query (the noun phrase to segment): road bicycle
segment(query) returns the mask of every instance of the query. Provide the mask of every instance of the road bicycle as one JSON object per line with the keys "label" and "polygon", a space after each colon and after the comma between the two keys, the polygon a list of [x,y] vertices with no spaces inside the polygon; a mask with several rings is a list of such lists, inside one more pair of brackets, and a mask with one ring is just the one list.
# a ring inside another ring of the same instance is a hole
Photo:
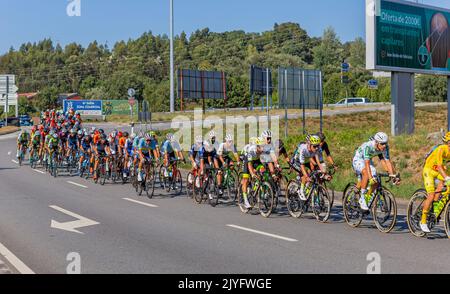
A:
{"label": "road bicycle", "polygon": [[300,178],[301,171],[292,165],[291,168],[296,171],[298,175],[295,180],[291,180],[288,185],[286,196],[286,203],[289,214],[293,217],[299,218],[304,214],[310,211],[312,212],[317,220],[324,223],[328,221],[331,213],[331,202],[328,191],[323,184],[323,179],[327,176],[319,170],[313,170],[309,176],[311,181],[305,185],[305,190],[306,200],[302,200],[300,197],[301,185],[301,176]]}
{"label": "road bicycle", "polygon": [[[371,214],[376,226],[380,232],[387,233],[391,232],[395,226],[397,215],[397,204],[393,193],[383,186],[383,179],[387,177],[386,183],[391,182],[392,178],[387,173],[379,173],[376,178],[378,185],[375,191],[371,194],[371,198],[368,204],[369,210],[367,211],[362,210],[360,206],[359,201],[361,194],[358,184],[354,183],[349,183],[344,190],[342,201],[344,218],[350,227],[358,227],[361,223],[363,219]],[[399,180],[399,175],[396,176]]]}
{"label": "road bicycle", "polygon": [[22,166],[25,156],[27,152],[28,148],[26,144],[21,144],[21,146],[19,150],[18,158],[19,166]]}
{"label": "road bicycle", "polygon": [[176,195],[181,195],[183,188],[183,184],[180,170],[177,168],[177,164],[181,160],[175,159],[170,161],[167,167],[162,164],[160,165],[158,176],[161,187],[163,189],[167,192],[174,191]]}
{"label": "road bicycle", "polygon": [[[436,192],[441,194],[438,201],[433,203],[433,211],[428,214],[427,223],[430,230],[431,230],[437,226],[444,217],[444,227],[448,238],[450,238],[450,186],[445,186],[442,191]],[[423,189],[418,189],[413,195],[409,203],[407,211],[407,221],[409,229],[413,235],[419,237],[423,237],[427,235],[420,228],[420,224],[422,216],[423,208],[423,204],[427,198],[427,192]]]}
{"label": "road bicycle", "polygon": [[256,210],[262,217],[268,218],[271,214],[273,210],[275,199],[275,193],[273,190],[272,185],[269,181],[270,175],[265,169],[263,165],[259,165],[256,170],[257,174],[253,179],[249,179],[249,183],[247,187],[247,198],[250,205],[249,209],[245,205],[243,194],[243,190],[242,183],[239,187],[238,192],[238,205],[242,213],[248,213],[251,211]]}
{"label": "road bicycle", "polygon": [[141,171],[141,177],[142,181],[137,183],[136,187],[136,191],[138,196],[141,196],[144,191],[146,192],[147,197],[151,199],[152,198],[154,194],[156,173],[154,164],[153,159],[150,159],[146,157],[144,159],[143,167]]}

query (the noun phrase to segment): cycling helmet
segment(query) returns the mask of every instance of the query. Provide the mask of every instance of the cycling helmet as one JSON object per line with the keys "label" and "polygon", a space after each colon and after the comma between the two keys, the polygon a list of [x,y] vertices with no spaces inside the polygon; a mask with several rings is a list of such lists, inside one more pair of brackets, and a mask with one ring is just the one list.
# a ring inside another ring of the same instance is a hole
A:
{"label": "cycling helmet", "polygon": [[273,137],[272,136],[272,132],[269,130],[265,130],[262,134],[261,137],[264,139]]}
{"label": "cycling helmet", "polygon": [[259,138],[256,138],[255,144],[259,146],[259,145],[263,145],[264,143],[262,138],[261,137],[257,137]]}
{"label": "cycling helmet", "polygon": [[105,133],[103,129],[100,129],[98,130],[99,134],[103,135]]}
{"label": "cycling helmet", "polygon": [[56,133],[52,130],[50,130],[49,133],[50,136],[54,136],[52,135]]}
{"label": "cycling helmet", "polygon": [[442,138],[443,142],[448,143],[450,140],[450,132],[449,132],[444,136]]}
{"label": "cycling helmet", "polygon": [[74,128],[70,130],[71,135],[72,134],[76,134],[77,132]]}
{"label": "cycling helmet", "polygon": [[84,136],[87,137],[90,135],[87,131],[85,133],[84,131]]}
{"label": "cycling helmet", "polygon": [[51,136],[56,139],[58,138],[58,135],[55,133]]}
{"label": "cycling helmet", "polygon": [[168,133],[166,136],[166,139],[170,141],[172,141],[174,136],[173,135],[172,133]]}
{"label": "cycling helmet", "polygon": [[130,137],[133,141],[136,137],[136,134],[134,133],[133,132],[130,136]]}
{"label": "cycling helmet", "polygon": [[79,136],[83,135],[85,133],[81,130],[79,130],[78,133]]}
{"label": "cycling helmet", "polygon": [[209,134],[209,138],[215,138],[216,136],[216,135],[215,131],[211,131]]}
{"label": "cycling helmet", "polygon": [[320,139],[322,143],[323,142],[326,140],[326,136],[323,134],[325,133],[319,132],[316,134]]}
{"label": "cycling helmet", "polygon": [[204,143],[203,142],[203,137],[201,136],[197,136],[195,139],[195,143],[200,144]]}
{"label": "cycling helmet", "polygon": [[39,130],[35,132],[34,135],[35,136],[41,136],[41,132]]}
{"label": "cycling helmet", "polygon": [[231,134],[227,134],[225,138],[225,141],[228,142],[232,142],[233,140],[233,136]]}
{"label": "cycling helmet", "polygon": [[104,134],[103,133],[100,137],[100,140],[107,140],[107,136]]}
{"label": "cycling helmet", "polygon": [[309,138],[308,142],[312,145],[314,146],[318,146],[321,142],[321,141],[319,137],[315,135],[311,135]]}
{"label": "cycling helmet", "polygon": [[92,127],[91,130],[91,132],[95,132],[97,130],[96,127]]}
{"label": "cycling helmet", "polygon": [[146,141],[153,139],[152,138],[149,133],[146,133],[144,137]]}
{"label": "cycling helmet", "polygon": [[249,143],[253,145],[255,145],[257,140],[257,138],[256,137],[252,137],[249,139]]}
{"label": "cycling helmet", "polygon": [[387,144],[389,139],[388,135],[382,132],[377,133],[374,137],[373,137],[375,141],[381,144]]}
{"label": "cycling helmet", "polygon": [[128,138],[129,137],[129,133],[128,132],[124,132],[122,135],[123,137]]}
{"label": "cycling helmet", "polygon": [[151,131],[150,133],[150,137],[151,136],[153,137],[157,135],[156,134],[154,131]]}

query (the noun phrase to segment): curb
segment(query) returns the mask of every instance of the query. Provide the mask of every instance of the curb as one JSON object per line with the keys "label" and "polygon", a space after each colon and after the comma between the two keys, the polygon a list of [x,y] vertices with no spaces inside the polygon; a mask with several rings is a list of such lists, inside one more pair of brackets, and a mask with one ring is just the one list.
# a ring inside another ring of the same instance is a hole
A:
{"label": "curb", "polygon": [[6,135],[12,134],[17,132],[20,131],[20,128],[16,128],[18,129],[14,129],[9,131],[1,132],[1,128],[0,131],[0,137]]}

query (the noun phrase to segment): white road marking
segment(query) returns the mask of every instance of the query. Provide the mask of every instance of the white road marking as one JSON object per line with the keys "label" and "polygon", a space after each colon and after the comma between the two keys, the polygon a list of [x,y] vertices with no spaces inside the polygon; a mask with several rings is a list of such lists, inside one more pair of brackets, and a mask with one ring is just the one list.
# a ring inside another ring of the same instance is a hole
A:
{"label": "white road marking", "polygon": [[121,198],[124,200],[132,202],[146,206],[154,208],[156,208],[159,206],[151,204],[135,200],[127,198]]}
{"label": "white road marking", "polygon": [[248,228],[243,227],[231,224],[227,224],[228,227],[230,227],[246,231],[262,235],[274,238],[279,239],[286,241],[293,242],[298,242],[298,240],[273,234],[268,233],[261,231],[255,230]]}
{"label": "white road marking", "polygon": [[19,162],[15,160],[10,160],[14,163],[17,164],[19,164]]}
{"label": "white road marking", "polygon": [[80,234],[85,234],[81,232],[77,230],[77,229],[89,226],[97,225],[101,223],[89,219],[69,211],[57,206],[51,205],[53,206],[48,206],[51,208],[68,215],[77,219],[79,220],[62,223],[52,220],[51,219],[51,223],[50,227]]}
{"label": "white road marking", "polygon": [[9,250],[2,244],[0,242],[0,253],[19,273],[24,274],[36,274],[27,266]]}
{"label": "white road marking", "polygon": [[87,189],[89,187],[76,183],[71,181],[67,181],[67,183],[80,187]]}
{"label": "white road marking", "polygon": [[45,174],[46,173],[40,170],[34,169],[32,170],[41,174]]}

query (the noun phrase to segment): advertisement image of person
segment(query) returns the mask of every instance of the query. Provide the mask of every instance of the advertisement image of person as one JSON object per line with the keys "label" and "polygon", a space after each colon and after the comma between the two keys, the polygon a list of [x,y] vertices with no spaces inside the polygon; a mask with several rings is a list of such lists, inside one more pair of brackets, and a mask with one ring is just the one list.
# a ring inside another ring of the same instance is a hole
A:
{"label": "advertisement image of person", "polygon": [[435,13],[431,19],[430,34],[426,41],[427,48],[431,55],[431,64],[432,68],[441,69],[446,69],[450,70],[450,33],[449,22],[447,18],[441,13]]}

